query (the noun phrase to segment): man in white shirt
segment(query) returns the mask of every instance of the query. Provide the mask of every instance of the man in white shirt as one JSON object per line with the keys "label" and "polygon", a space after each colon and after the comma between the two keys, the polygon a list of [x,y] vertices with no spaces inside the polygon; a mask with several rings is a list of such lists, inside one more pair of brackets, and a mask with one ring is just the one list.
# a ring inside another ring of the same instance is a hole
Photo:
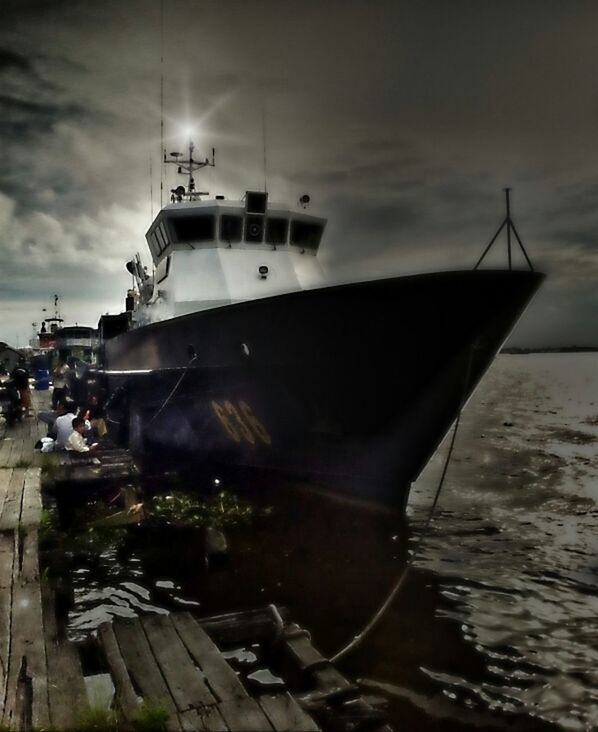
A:
{"label": "man in white shirt", "polygon": [[86,429],[85,419],[81,417],[74,417],[72,420],[72,431],[67,440],[66,445],[66,450],[81,453],[93,450],[97,447],[97,442],[90,446],[87,445],[84,436],[83,436]]}
{"label": "man in white shirt", "polygon": [[66,448],[67,441],[73,430],[72,422],[75,417],[75,410],[74,403],[72,401],[65,404],[59,404],[58,409],[59,414],[54,423],[54,430],[56,437],[55,448],[58,450],[62,450]]}

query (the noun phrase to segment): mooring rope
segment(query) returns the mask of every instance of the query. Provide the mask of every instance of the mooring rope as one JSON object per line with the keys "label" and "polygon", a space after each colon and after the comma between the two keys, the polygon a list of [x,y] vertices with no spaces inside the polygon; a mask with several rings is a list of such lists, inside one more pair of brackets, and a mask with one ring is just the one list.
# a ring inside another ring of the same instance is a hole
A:
{"label": "mooring rope", "polygon": [[180,386],[189,369],[193,362],[197,359],[197,355],[195,353],[189,361],[174,387],[156,412],[147,423],[147,427],[155,420],[167,405],[170,401]]}
{"label": "mooring rope", "polygon": [[329,659],[332,663],[336,663],[360,645],[366,637],[382,618],[403,586],[413,567],[413,565],[433,517],[443,486],[452,454],[463,408],[465,403],[470,376],[473,353],[476,346],[474,342],[470,350],[459,407],[452,434],[451,440],[437,489],[425,523],[419,536],[409,564],[404,567],[387,597],[368,623],[350,642]]}

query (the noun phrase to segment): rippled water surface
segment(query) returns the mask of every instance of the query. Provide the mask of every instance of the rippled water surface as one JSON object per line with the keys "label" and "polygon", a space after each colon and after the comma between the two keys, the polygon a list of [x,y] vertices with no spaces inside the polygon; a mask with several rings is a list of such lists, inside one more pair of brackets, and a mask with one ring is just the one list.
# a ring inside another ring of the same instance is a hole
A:
{"label": "rippled water surface", "polygon": [[289,607],[294,618],[311,630],[316,645],[331,655],[358,632],[379,606],[404,567],[408,551],[415,565],[400,595],[362,646],[340,667],[373,691],[391,699],[389,712],[396,729],[556,729],[589,730],[598,726],[598,354],[501,355],[465,410],[443,492],[429,532],[420,539],[420,532],[441,472],[446,446],[442,446],[413,488],[406,526],[393,516],[331,501],[303,487],[254,481],[256,516],[251,525],[228,529],[229,560],[214,567],[204,562],[202,532],[162,531],[142,526],[109,532],[100,544],[71,552],[68,572],[75,598],[69,612],[69,634],[83,640],[100,622],[113,616],[188,609],[198,616],[278,602]]}
{"label": "rippled water surface", "polygon": [[[586,354],[550,354],[500,357],[484,387],[478,392],[466,412],[454,464],[430,535],[423,541],[415,564],[437,576],[441,595],[449,602],[436,613],[460,624],[463,639],[481,656],[485,669],[483,676],[450,672],[432,663],[421,670],[465,703],[510,711],[520,710],[570,729],[596,729],[598,720],[598,353]],[[419,481],[411,501],[412,517],[423,514],[443,456],[439,453]]]}

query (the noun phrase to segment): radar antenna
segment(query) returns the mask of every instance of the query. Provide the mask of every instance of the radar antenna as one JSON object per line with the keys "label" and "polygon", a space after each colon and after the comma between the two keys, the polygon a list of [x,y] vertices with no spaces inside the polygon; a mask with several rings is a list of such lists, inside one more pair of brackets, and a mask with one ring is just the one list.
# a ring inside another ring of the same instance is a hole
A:
{"label": "radar antenna", "polygon": [[193,176],[194,172],[205,167],[215,167],[215,149],[212,147],[212,156],[210,161],[207,157],[202,161],[198,161],[193,158],[193,152],[195,148],[193,141],[189,140],[188,159],[183,160],[183,153],[177,152],[171,152],[168,157],[164,153],[164,164],[176,164],[179,174],[188,175],[188,187],[186,191],[183,185],[171,190],[171,202],[175,202],[199,200],[202,195],[209,195],[208,192],[196,190],[195,183]]}

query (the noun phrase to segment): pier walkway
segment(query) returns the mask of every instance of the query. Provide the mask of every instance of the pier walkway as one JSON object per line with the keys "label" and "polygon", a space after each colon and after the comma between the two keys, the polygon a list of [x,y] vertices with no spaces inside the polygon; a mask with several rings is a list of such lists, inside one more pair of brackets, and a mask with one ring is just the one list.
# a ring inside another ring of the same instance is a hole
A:
{"label": "pier walkway", "polygon": [[[74,729],[87,704],[79,656],[74,646],[58,638],[51,595],[40,577],[38,540],[42,511],[41,488],[41,454],[33,448],[40,437],[46,434],[46,426],[29,416],[12,427],[7,427],[0,445],[0,724],[2,728],[18,730],[40,729]],[[49,401],[48,391],[34,394],[34,410],[43,409]]]}

